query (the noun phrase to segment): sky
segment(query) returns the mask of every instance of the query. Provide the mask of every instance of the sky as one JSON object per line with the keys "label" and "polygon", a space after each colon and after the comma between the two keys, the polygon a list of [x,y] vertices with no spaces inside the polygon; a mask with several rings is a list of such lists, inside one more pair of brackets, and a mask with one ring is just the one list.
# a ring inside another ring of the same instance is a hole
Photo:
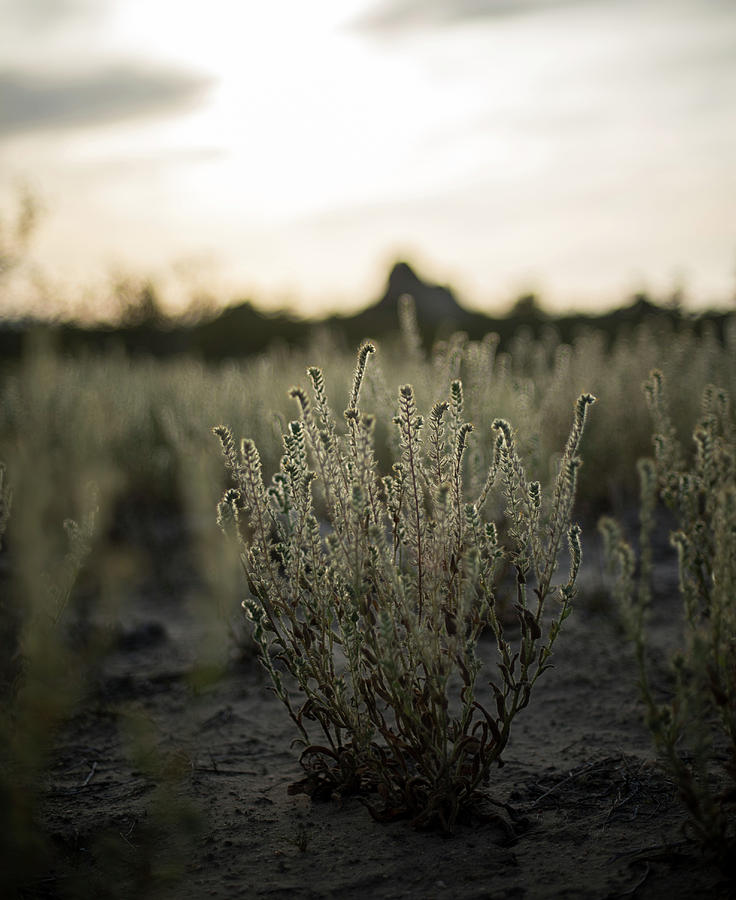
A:
{"label": "sky", "polygon": [[22,268],[0,282],[0,314],[41,308],[104,316],[111,283],[124,277],[154,279],[172,312],[197,295],[223,302],[249,297],[265,308],[289,308],[304,315],[352,311],[380,296],[391,262],[406,258],[425,278],[451,284],[465,305],[492,313],[504,310],[521,293],[536,291],[550,310],[610,308],[640,289],[662,297],[681,291],[692,308],[733,304],[736,285],[736,3],[731,0],[418,0],[207,0],[0,0],[0,221],[7,235],[19,191],[31,189],[43,209]]}

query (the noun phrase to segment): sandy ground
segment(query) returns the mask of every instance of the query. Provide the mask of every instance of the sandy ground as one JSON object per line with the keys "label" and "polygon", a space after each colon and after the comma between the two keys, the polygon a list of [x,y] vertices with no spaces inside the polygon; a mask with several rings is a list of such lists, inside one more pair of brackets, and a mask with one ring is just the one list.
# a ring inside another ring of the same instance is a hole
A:
{"label": "sandy ground", "polygon": [[[28,886],[25,897],[314,898],[612,898],[717,898],[731,895],[720,874],[683,839],[684,816],[671,783],[657,767],[636,694],[633,661],[611,608],[602,596],[599,565],[589,531],[580,597],[557,645],[554,668],[543,676],[528,708],[517,717],[503,768],[492,772],[491,794],[511,808],[504,827],[492,820],[465,824],[451,837],[414,831],[408,823],[377,824],[357,799],[319,803],[286,792],[300,774],[292,725],[255,663],[233,663],[219,681],[205,689],[195,689],[190,678],[200,638],[182,600],[182,592],[150,585],[129,598],[113,649],[99,670],[93,696],[61,735],[43,794],[43,823],[58,854],[53,870]],[[665,653],[677,640],[676,585],[671,565],[659,568],[652,626],[658,651]]]}

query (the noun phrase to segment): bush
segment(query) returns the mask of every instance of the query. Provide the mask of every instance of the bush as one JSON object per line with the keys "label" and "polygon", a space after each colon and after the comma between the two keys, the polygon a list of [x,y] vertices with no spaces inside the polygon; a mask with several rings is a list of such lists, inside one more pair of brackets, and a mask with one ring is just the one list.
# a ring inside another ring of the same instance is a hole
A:
{"label": "bush", "polygon": [[[243,604],[253,624],[262,662],[299,733],[305,778],[291,789],[319,797],[358,792],[378,819],[410,816],[414,824],[452,831],[462,813],[472,807],[508,742],[512,720],[528,704],[535,681],[548,667],[553,643],[571,609],[581,557],[580,527],[569,524],[579,465],[578,450],[591,394],[579,398],[550,499],[545,503],[539,482],[528,483],[512,427],[502,419],[494,420],[494,459],[486,476],[465,479],[484,486],[470,501],[463,484],[472,425],[464,421],[462,381],[452,381],[449,399],[435,404],[426,422],[418,412],[412,386],[400,387],[394,424],[399,436],[399,456],[388,475],[379,478],[374,445],[375,419],[360,409],[360,395],[371,343],[360,348],[342,432],[329,405],[322,370],[311,367],[312,399],[300,387],[291,390],[301,413],[283,435],[284,454],[268,488],[264,484],[259,453],[253,441],[244,439],[238,452],[228,427],[216,427],[235,487],[228,490],[218,508],[219,524],[238,541],[251,595]],[[479,641],[489,631],[495,643],[497,673],[489,672],[489,691],[479,690]],[[506,638],[496,610],[504,592],[512,593],[521,630],[514,644]],[[495,523],[483,517],[492,494],[501,494],[505,508],[504,544]],[[563,584],[552,583],[565,533],[570,551],[570,573]],[[551,596],[560,602],[550,616],[543,615]]]}
{"label": "bush", "polygon": [[[703,415],[693,431],[694,451],[690,459],[678,440],[668,411],[661,372],[654,371],[644,388],[654,421],[654,458],[639,461],[641,489],[640,566],[636,575],[636,555],[615,520],[601,519],[609,569],[616,575],[615,589],[636,653],[642,699],[646,706],[648,724],[666,770],[673,778],[688,812],[692,831],[697,841],[723,865],[733,871],[736,840],[734,832],[734,805],[736,801],[736,430],[727,392],[709,386],[703,396]],[[672,698],[660,703],[648,666],[650,656],[644,624],[651,594],[652,534],[657,503],[665,504],[674,514],[677,526],[670,536],[678,558],[679,590],[684,609],[685,647],[672,660]],[[718,762],[722,763],[726,780],[713,774]]]}

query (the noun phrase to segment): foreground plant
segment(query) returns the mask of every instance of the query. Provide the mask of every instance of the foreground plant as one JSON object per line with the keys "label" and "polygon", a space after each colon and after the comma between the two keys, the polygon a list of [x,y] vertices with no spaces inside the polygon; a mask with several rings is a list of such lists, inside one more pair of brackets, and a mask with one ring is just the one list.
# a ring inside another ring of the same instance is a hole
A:
{"label": "foreground plant", "polygon": [[[284,456],[268,488],[264,485],[258,449],[247,439],[237,451],[229,428],[216,427],[235,487],[228,490],[218,508],[220,525],[238,539],[251,596],[243,604],[253,623],[261,660],[299,733],[306,778],[291,788],[317,797],[348,793],[378,794],[381,801],[368,807],[378,819],[410,815],[415,825],[453,830],[460,814],[474,803],[494,763],[500,764],[515,715],[528,704],[535,681],[550,665],[551,649],[571,608],[581,559],[580,528],[569,523],[580,462],[578,450],[591,395],[582,395],[575,406],[573,423],[549,502],[544,501],[539,481],[528,482],[511,426],[499,418],[494,423],[494,458],[480,495],[469,499],[464,488],[465,457],[473,426],[463,420],[462,382],[453,380],[448,400],[434,404],[426,422],[416,408],[412,386],[400,387],[394,423],[400,439],[400,455],[387,476],[379,477],[374,450],[374,418],[359,407],[366,362],[375,349],[368,342],[361,347],[341,431],[329,405],[321,369],[309,368],[312,397],[299,387],[292,390],[300,414],[283,436]],[[520,626],[518,642],[508,641],[496,611],[503,592],[511,592]],[[497,667],[485,670],[489,688],[477,684],[482,667],[478,644],[485,631],[494,636]],[[499,540],[500,529],[482,515],[492,497],[505,506],[504,543]],[[570,552],[570,572],[563,584],[553,583],[565,534]],[[548,599],[559,601],[551,616],[544,616]]]}
{"label": "foreground plant", "polygon": [[[80,652],[69,643],[61,621],[79,574],[89,555],[95,528],[95,500],[90,498],[90,508],[80,521],[66,520],[67,548],[62,558],[50,561],[42,556],[42,562],[51,564],[41,577],[38,557],[24,557],[17,549],[22,540],[17,531],[13,534],[15,541],[0,599],[0,643],[4,665],[0,679],[0,869],[6,896],[20,896],[23,886],[41,874],[51,858],[51,846],[37,822],[42,783],[41,778],[52,752],[57,730],[72,713],[82,691],[84,670]],[[6,528],[10,514],[11,492],[5,480],[5,467],[0,462],[0,540]],[[24,605],[19,616],[10,602],[11,595],[28,586],[30,591],[22,597]],[[19,503],[16,508],[22,515],[23,507]]]}
{"label": "foreground plant", "polygon": [[[654,371],[644,388],[653,417],[655,458],[641,460],[640,566],[636,578],[636,555],[615,520],[601,519],[608,565],[616,577],[615,588],[636,653],[641,694],[646,707],[648,725],[667,771],[672,775],[688,813],[692,831],[699,844],[733,874],[736,845],[736,571],[736,429],[727,392],[709,386],[703,396],[703,416],[693,431],[694,453],[691,463],[677,438],[668,411],[661,372]],[[658,502],[668,506],[678,523],[670,538],[678,558],[679,590],[684,609],[685,648],[676,654],[672,663],[673,687],[670,699],[662,703],[651,678],[645,621],[651,593],[652,553],[651,539]],[[720,761],[725,777],[715,775]]]}

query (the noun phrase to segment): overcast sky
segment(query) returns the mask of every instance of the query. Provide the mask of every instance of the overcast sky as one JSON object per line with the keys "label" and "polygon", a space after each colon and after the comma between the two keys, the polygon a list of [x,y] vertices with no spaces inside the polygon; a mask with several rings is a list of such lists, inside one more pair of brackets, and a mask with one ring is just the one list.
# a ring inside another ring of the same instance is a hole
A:
{"label": "overcast sky", "polygon": [[[661,295],[683,287],[694,306],[733,301],[736,271],[736,3],[726,0],[349,0],[180,3],[175,0],[0,0],[0,217],[7,219],[20,183],[34,188],[46,208],[31,251],[36,270],[67,299],[104,296],[97,286],[122,272],[158,278],[173,301],[206,290],[226,300],[250,295],[266,306],[291,305],[305,314],[354,308],[379,294],[390,263],[400,256],[414,262],[425,276],[453,284],[466,304],[496,312],[522,291],[536,290],[553,309],[610,306],[641,287]],[[16,308],[22,296],[6,287],[0,309]]]}

